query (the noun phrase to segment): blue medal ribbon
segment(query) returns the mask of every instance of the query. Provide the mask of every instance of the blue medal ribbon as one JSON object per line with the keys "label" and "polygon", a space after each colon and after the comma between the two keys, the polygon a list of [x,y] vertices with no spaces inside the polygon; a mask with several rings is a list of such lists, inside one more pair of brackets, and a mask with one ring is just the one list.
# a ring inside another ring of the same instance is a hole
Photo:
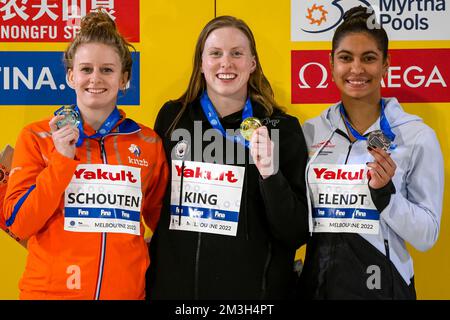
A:
{"label": "blue medal ribbon", "polygon": [[[243,145],[249,149],[249,141],[245,140],[241,135],[232,136],[227,134],[220,122],[219,118],[215,109],[205,89],[205,91],[202,94],[200,101],[203,111],[209,122],[214,129],[218,131],[227,139],[234,142],[239,143]],[[243,110],[242,119],[245,119],[253,116],[253,111],[251,102],[249,98],[247,98],[245,105]]]}
{"label": "blue medal ribbon", "polygon": [[[385,107],[385,103],[384,99],[381,99],[381,103],[380,124],[380,128],[384,135],[392,142],[394,141],[396,135],[392,132],[390,125],[387,119],[384,111]],[[367,140],[367,137],[363,136],[355,129],[353,127],[348,120],[344,107],[342,103],[340,103],[339,107],[340,111],[345,123],[354,137],[358,140]],[[389,149],[393,150],[396,146],[395,144],[391,143],[391,145]]]}
{"label": "blue medal ribbon", "polygon": [[[110,133],[120,119],[121,117],[120,112],[116,106],[114,109],[98,130],[97,129],[96,133],[90,136],[84,133],[82,118],[78,125],[79,133],[79,138],[76,143],[76,147],[80,147],[83,143],[86,138],[94,139],[95,138],[100,138]],[[75,106],[74,109],[78,114],[81,114],[78,106]],[[61,109],[59,109],[54,113],[56,114]]]}

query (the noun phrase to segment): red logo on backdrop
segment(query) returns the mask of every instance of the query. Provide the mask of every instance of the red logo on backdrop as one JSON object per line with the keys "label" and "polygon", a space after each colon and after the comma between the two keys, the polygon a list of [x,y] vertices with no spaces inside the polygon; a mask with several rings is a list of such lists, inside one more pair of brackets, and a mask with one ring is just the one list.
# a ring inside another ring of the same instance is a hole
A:
{"label": "red logo on backdrop", "polygon": [[[447,87],[450,83],[450,49],[401,49],[397,50],[390,50],[391,58],[391,66],[382,83],[382,95],[386,97],[395,97],[401,102],[450,102],[450,91]],[[308,50],[304,51],[291,51],[291,103],[334,103],[340,100],[340,94],[335,84],[331,80],[331,75],[329,63],[329,50]]]}
{"label": "red logo on backdrop", "polygon": [[139,42],[139,0],[2,0],[0,3],[0,42],[67,42],[72,40],[79,28],[81,18],[91,11],[94,11],[100,8],[109,14],[111,18],[115,21],[119,30],[129,42]]}

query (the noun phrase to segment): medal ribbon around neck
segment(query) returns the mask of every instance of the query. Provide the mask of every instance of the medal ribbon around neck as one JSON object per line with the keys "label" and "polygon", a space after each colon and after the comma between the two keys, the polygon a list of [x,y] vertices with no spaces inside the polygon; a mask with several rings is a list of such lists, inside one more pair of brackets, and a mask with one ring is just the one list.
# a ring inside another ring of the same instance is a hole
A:
{"label": "medal ribbon around neck", "polygon": [[[384,108],[385,110],[385,103],[384,99],[381,99],[381,103],[380,124],[380,128],[384,135],[392,142],[393,142],[395,138],[395,134],[392,131],[389,123],[385,115]],[[367,137],[366,137],[362,135],[355,129],[353,127],[350,123],[347,117],[344,107],[342,103],[340,103],[339,107],[340,111],[345,123],[354,137],[358,140],[367,140]],[[395,149],[396,145],[392,143],[390,147],[390,150]]]}
{"label": "medal ribbon around neck", "polygon": [[[215,109],[210,99],[207,94],[206,89],[202,94],[200,101],[203,111],[209,122],[214,129],[218,131],[227,139],[234,142],[239,143],[243,145],[249,149],[249,141],[245,140],[241,135],[232,136],[227,134],[225,130],[221,124],[219,118]],[[242,120],[253,116],[253,111],[251,102],[249,98],[247,98],[243,111],[242,116]]]}
{"label": "medal ribbon around neck", "polygon": [[[76,144],[76,147],[80,147],[83,143],[86,138],[100,138],[110,133],[110,132],[121,118],[120,112],[116,106],[114,109],[98,130],[93,135],[89,136],[84,133],[82,120],[78,123],[79,134],[79,138]],[[81,114],[78,106],[75,106],[74,109],[79,114]],[[56,114],[61,108],[54,113]]]}

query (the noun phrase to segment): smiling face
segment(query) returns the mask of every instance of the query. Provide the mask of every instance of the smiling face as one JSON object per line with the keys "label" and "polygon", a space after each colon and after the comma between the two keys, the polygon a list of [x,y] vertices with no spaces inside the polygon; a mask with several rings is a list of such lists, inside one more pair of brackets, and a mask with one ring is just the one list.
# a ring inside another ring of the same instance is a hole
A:
{"label": "smiling face", "polygon": [[208,94],[212,100],[222,98],[245,99],[247,96],[247,86],[251,73],[255,70],[256,62],[254,57],[250,49],[249,41],[243,32],[236,28],[230,27],[224,27],[212,31],[206,39],[202,55],[202,65],[201,70],[205,77]]}
{"label": "smiling face", "polygon": [[331,66],[333,78],[341,94],[343,100],[350,98],[376,103],[381,99],[381,81],[388,69],[389,65],[389,57],[383,60],[383,53],[377,46],[375,39],[363,31],[362,33],[350,33],[342,38],[335,50],[331,62]]}
{"label": "smiling face", "polygon": [[124,89],[128,76],[127,72],[122,72],[122,65],[119,56],[113,47],[99,43],[87,43],[79,46],[76,51],[73,61],[73,67],[68,70],[68,80],[71,86],[75,89],[77,97],[77,104],[81,111],[91,109],[101,110],[107,113],[111,112],[116,106],[117,97],[119,89]]}

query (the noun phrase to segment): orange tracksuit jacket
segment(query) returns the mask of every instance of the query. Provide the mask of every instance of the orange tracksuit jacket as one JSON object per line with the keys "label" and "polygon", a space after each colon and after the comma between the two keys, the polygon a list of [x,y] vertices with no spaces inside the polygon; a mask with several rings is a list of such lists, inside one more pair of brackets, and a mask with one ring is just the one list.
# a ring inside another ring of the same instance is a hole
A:
{"label": "orange tracksuit jacket", "polygon": [[[81,147],[77,148],[75,159],[69,159],[56,151],[51,137],[48,123],[51,118],[26,126],[21,132],[16,145],[11,172],[6,193],[3,212],[7,227],[19,238],[28,240],[28,256],[25,270],[19,284],[20,299],[143,299],[145,295],[145,273],[150,261],[144,235],[144,227],[142,217],[149,229],[154,230],[159,219],[162,200],[167,185],[168,169],[161,140],[154,131],[129,119],[125,119],[125,113],[120,110],[122,118],[113,130],[102,139],[86,139]],[[64,193],[76,169],[78,164],[102,164],[100,163],[117,164],[141,168],[142,198],[140,236],[121,233],[85,232],[64,231]],[[84,123],[84,132],[90,136],[96,132]],[[132,144],[139,148],[141,154],[133,152]]]}
{"label": "orange tracksuit jacket", "polygon": [[[3,202],[6,191],[7,184],[0,184],[0,205],[1,209],[3,206]],[[5,222],[4,217],[1,213],[0,215],[0,227],[1,229],[6,231],[6,226]]]}

